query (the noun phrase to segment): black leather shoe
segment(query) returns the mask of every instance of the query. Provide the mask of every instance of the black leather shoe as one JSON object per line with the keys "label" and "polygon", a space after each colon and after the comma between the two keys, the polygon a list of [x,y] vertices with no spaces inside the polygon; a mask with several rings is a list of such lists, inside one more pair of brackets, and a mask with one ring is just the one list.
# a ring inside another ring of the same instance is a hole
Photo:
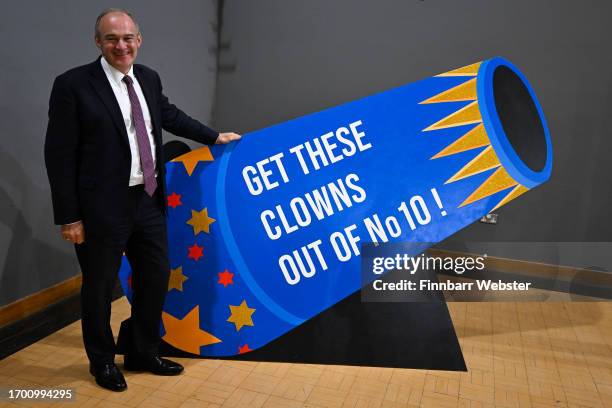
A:
{"label": "black leather shoe", "polygon": [[106,389],[119,392],[127,390],[127,385],[123,375],[117,366],[113,363],[96,366],[90,365],[90,372],[95,378],[97,384]]}
{"label": "black leather shoe", "polygon": [[133,355],[125,355],[124,360],[124,368],[129,371],[147,371],[157,375],[168,376],[178,375],[184,370],[183,366],[178,363],[156,356],[147,356],[145,357]]}

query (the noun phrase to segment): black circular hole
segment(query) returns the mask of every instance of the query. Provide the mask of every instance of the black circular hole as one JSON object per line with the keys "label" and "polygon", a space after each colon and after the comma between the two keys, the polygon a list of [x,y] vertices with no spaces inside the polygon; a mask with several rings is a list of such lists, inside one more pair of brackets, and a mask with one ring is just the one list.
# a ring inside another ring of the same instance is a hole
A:
{"label": "black circular hole", "polygon": [[493,77],[493,90],[496,108],[504,131],[509,142],[521,160],[533,171],[538,172],[542,170],[546,163],[546,142],[544,128],[534,102],[526,86],[516,73],[506,66],[500,66],[495,69]]}

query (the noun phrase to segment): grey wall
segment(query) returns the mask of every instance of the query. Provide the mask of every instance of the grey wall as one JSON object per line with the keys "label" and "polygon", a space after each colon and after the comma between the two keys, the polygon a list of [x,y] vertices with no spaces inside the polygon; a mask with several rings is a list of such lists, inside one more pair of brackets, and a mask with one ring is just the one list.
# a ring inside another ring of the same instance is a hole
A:
{"label": "grey wall", "polygon": [[[244,132],[260,128],[498,55],[508,58],[523,71],[534,87],[548,120],[554,147],[554,166],[551,180],[500,210],[500,223],[494,226],[477,223],[457,234],[453,239],[477,241],[611,241],[612,227],[608,212],[612,205],[612,100],[612,55],[610,51],[612,3],[603,0],[582,2],[559,0],[428,0],[376,1],[362,0],[310,1],[306,2],[271,0],[252,2],[230,0],[225,4],[222,40],[232,45],[219,60],[225,65],[235,65],[235,69],[219,73],[215,117],[220,128],[235,128]],[[512,249],[511,257],[554,261],[556,256]],[[574,259],[564,259],[566,263],[585,264],[583,245]],[[612,257],[605,249],[608,261]]]}
{"label": "grey wall", "polygon": [[[86,2],[62,0],[53,3],[24,1],[3,5],[0,53],[0,199],[0,306],[78,274],[78,267],[71,247],[62,241],[52,221],[49,192],[42,154],[48,98],[53,77],[70,68],[94,60],[98,54],[93,45],[92,24],[99,11],[112,5],[132,8],[140,22],[144,38],[138,61],[159,70],[169,99],[197,118],[208,122],[215,101],[214,120],[220,130],[250,131],[423,78],[495,55],[505,56],[519,66],[533,84],[547,117],[553,138],[555,160],[552,180],[500,210],[500,224],[493,226],[478,223],[457,234],[456,238],[474,241],[610,241],[612,226],[607,213],[612,203],[612,161],[607,158],[612,146],[612,56],[608,51],[612,28],[605,20],[612,12],[612,4],[604,1],[499,1],[413,0],[392,1],[346,0],[297,2],[262,0],[255,2],[231,0],[225,2],[223,39],[232,46],[221,55],[222,70],[215,88],[215,58],[209,51],[215,44],[216,3],[212,0],[182,1],[171,6],[163,1]],[[531,251],[514,250],[513,257],[539,257]]]}
{"label": "grey wall", "polygon": [[125,1],[119,2],[62,0],[52,2],[22,1],[3,4],[0,31],[0,135],[2,142],[0,149],[0,305],[4,305],[22,297],[62,281],[79,273],[73,248],[60,239],[58,228],[53,225],[49,188],[43,160],[43,148],[47,119],[48,99],[54,77],[70,68],[93,61],[98,54],[93,42],[93,25],[98,14],[107,7],[125,7],[134,12],[139,21],[144,40],[137,61],[155,68],[162,78],[166,95],[178,106],[195,117],[205,122],[210,120],[216,79],[216,56],[208,51],[216,45],[216,1],[182,1],[172,6],[166,1]]}

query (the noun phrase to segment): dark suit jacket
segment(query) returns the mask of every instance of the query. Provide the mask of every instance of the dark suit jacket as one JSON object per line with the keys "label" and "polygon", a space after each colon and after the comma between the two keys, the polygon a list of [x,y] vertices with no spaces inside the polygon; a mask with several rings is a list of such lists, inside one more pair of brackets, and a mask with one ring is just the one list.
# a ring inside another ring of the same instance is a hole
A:
{"label": "dark suit jacket", "polygon": [[[51,93],[49,105],[49,118],[45,146],[45,158],[51,189],[55,223],[59,225],[84,220],[87,233],[110,229],[119,220],[124,221],[133,215],[128,203],[128,199],[131,158],[127,133],[120,108],[98,58],[95,62],[70,70],[56,78]],[[162,129],[204,144],[214,144],[218,133],[190,117],[168,101],[163,93],[159,75],[153,70],[142,65],[134,64],[134,73],[140,84],[151,115],[156,146],[156,160],[158,176],[158,185],[161,190],[160,200],[165,201],[165,171],[162,144]]]}

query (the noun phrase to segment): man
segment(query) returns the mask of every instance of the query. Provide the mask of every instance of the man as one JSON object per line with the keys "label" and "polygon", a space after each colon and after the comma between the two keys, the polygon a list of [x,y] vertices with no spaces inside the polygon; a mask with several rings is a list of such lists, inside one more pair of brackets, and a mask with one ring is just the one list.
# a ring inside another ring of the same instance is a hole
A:
{"label": "man", "polygon": [[183,371],[182,365],[158,356],[160,319],[169,277],[169,267],[166,232],[164,159],[162,155],[162,128],[174,134],[207,144],[224,144],[241,138],[235,133],[218,133],[190,117],[169,102],[162,92],[161,80],[156,72],[142,65],[134,64],[142,39],[138,25],[130,13],[121,9],[108,9],[98,17],[95,27],[95,42],[102,55],[93,63],[72,69],[56,78],[50,97],[48,126],[45,147],[45,158],[52,196],[55,223],[61,226],[62,238],[74,244],[83,276],[81,294],[82,325],[84,344],[90,363],[90,372],[101,387],[121,392],[127,388],[123,375],[114,363],[115,343],[110,325],[111,297],[123,252],[127,256],[133,270],[132,282],[133,294],[130,331],[130,348],[124,359],[124,369],[137,371],[144,370],[160,375],[176,375]]}

